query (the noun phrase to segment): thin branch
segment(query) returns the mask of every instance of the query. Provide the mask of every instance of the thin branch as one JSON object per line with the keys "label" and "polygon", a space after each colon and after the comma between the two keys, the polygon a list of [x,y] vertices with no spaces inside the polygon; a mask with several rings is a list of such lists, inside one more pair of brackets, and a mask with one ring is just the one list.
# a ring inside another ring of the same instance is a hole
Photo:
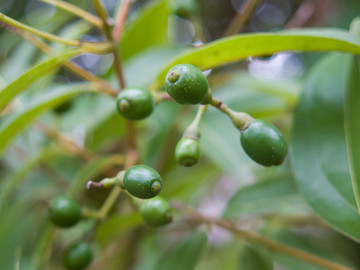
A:
{"label": "thin branch", "polygon": [[128,13],[131,6],[132,0],[123,0],[120,7],[115,20],[115,24],[112,33],[113,38],[115,42],[118,42],[122,36],[122,34]]}
{"label": "thin branch", "polygon": [[61,38],[57,36],[37,29],[19,22],[7,16],[0,12],[0,21],[1,21],[10,25],[17,28],[48,40],[71,46],[80,47],[85,51],[96,53],[100,54],[109,52],[111,50],[112,46],[109,42],[99,43],[84,42],[79,40],[69,40]]}
{"label": "thin branch", "polygon": [[241,8],[235,16],[228,27],[225,31],[224,36],[229,36],[238,33],[243,27],[256,7],[258,3],[258,0],[246,0],[246,1],[242,6]]}
{"label": "thin branch", "polygon": [[191,209],[186,208],[180,204],[173,204],[173,206],[179,210],[187,215],[192,220],[212,225],[216,225],[225,229],[232,232],[239,237],[251,243],[259,244],[273,252],[282,253],[290,256],[313,264],[327,269],[334,270],[353,270],[353,269],[325,259],[320,257],[298,249],[289,246],[269,239],[251,231],[239,229],[237,225],[230,221],[215,219],[206,217],[200,214],[196,211]]}
{"label": "thin branch", "polygon": [[59,0],[38,0],[47,3],[65,11],[77,16],[85,20],[95,26],[99,28],[103,28],[103,23],[101,19],[76,6],[66,2]]}

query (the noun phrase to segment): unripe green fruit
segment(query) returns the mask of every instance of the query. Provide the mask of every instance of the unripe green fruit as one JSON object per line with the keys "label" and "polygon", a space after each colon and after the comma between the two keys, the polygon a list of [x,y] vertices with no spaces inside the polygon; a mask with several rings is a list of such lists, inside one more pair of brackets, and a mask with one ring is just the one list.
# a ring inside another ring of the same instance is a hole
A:
{"label": "unripe green fruit", "polygon": [[178,163],[184,166],[185,166],[189,167],[194,165],[197,164],[200,156],[200,145],[198,140],[193,138],[188,137],[184,137],[186,138],[183,138],[177,143],[175,151],[175,157]]}
{"label": "unripe green fruit", "polygon": [[243,130],[240,138],[241,144],[244,150],[248,155],[252,159],[256,162],[264,166],[273,166],[280,165],[284,160],[287,154],[287,145],[283,137],[278,129],[271,124],[267,122],[260,120],[255,120],[244,130]]}
{"label": "unripe green fruit", "polygon": [[70,270],[80,270],[84,269],[89,265],[92,260],[93,256],[90,246],[85,243],[79,242],[80,243],[75,243],[70,246],[66,251],[64,255],[64,263],[66,267]]}
{"label": "unripe green fruit", "polygon": [[151,92],[145,89],[141,88],[129,88],[121,91],[117,98],[117,109],[120,114],[124,117],[131,120],[138,120],[143,119],[150,115],[154,109],[155,105],[155,101],[154,97]]}
{"label": "unripe green fruit", "polygon": [[62,197],[60,197],[53,199],[50,203],[49,212],[49,216],[52,223],[60,227],[70,227],[74,225],[81,219],[82,215],[81,208],[79,204],[75,201],[74,200]]}
{"label": "unripe green fruit", "polygon": [[176,101],[181,104],[197,104],[201,103],[209,91],[209,87],[207,79],[205,75],[201,71],[201,70],[194,66],[189,64],[180,64],[171,68],[167,74],[165,81],[165,88],[169,95]]}
{"label": "unripe green fruit", "polygon": [[150,226],[157,227],[165,225],[171,222],[172,218],[171,208],[168,202],[162,198],[158,197],[145,201],[141,206],[140,209],[140,213],[145,223],[149,225]]}
{"label": "unripe green fruit", "polygon": [[123,185],[126,190],[131,194],[136,197],[144,199],[148,199],[154,197],[160,193],[162,186],[162,179],[158,172],[152,168],[148,166],[144,165],[135,165],[127,170],[123,178]]}

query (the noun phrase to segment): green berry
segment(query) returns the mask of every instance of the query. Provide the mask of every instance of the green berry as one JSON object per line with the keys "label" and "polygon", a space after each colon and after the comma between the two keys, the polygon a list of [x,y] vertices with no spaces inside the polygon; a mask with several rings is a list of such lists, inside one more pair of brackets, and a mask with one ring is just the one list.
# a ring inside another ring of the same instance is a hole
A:
{"label": "green berry", "polygon": [[201,70],[194,66],[189,64],[180,64],[171,68],[167,74],[165,81],[165,88],[169,95],[176,101],[181,104],[197,104],[201,103],[206,96],[209,90],[208,82],[206,77],[201,71]]}
{"label": "green berry", "polygon": [[60,227],[70,227],[74,225],[81,219],[82,215],[82,213],[80,205],[75,201],[74,200],[62,197],[60,197],[53,199],[50,203],[49,212],[49,216],[52,223]]}
{"label": "green berry", "polygon": [[171,222],[172,219],[172,215],[170,206],[168,202],[162,198],[158,197],[145,201],[141,206],[140,209],[140,213],[145,223],[149,225],[150,226],[157,227],[165,225]]}
{"label": "green berry", "polygon": [[89,265],[92,260],[93,256],[92,251],[89,245],[85,244],[87,243],[78,242],[71,245],[66,251],[64,255],[64,263],[66,267],[70,270],[80,270],[84,269]]}
{"label": "green berry", "polygon": [[198,140],[193,138],[188,137],[184,137],[186,138],[183,138],[177,143],[175,151],[175,157],[178,163],[184,166],[190,167],[198,163],[199,158],[200,154],[200,145]]}
{"label": "green berry", "polygon": [[136,197],[144,199],[148,199],[154,197],[160,193],[162,186],[162,179],[158,172],[152,168],[148,166],[144,165],[135,165],[127,170],[123,178],[123,185],[126,190],[131,194]]}
{"label": "green berry", "polygon": [[244,150],[251,159],[260,164],[264,166],[273,166],[280,165],[284,160],[287,154],[287,145],[283,137],[278,129],[271,124],[262,120],[253,120],[245,130],[243,130],[240,138],[241,144]]}
{"label": "green berry", "polygon": [[124,117],[131,120],[138,120],[143,119],[150,115],[154,109],[155,105],[155,101],[154,97],[151,92],[145,89],[141,88],[129,88],[122,90],[119,94],[117,98],[117,109],[120,114]]}

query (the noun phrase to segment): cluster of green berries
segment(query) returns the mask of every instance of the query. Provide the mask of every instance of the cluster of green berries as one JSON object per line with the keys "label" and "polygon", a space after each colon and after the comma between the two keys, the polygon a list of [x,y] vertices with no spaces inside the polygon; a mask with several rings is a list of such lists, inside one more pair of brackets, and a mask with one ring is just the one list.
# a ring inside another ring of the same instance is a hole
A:
{"label": "cluster of green berries", "polygon": [[[256,162],[264,166],[276,166],[281,164],[284,160],[287,154],[287,145],[279,130],[271,124],[262,120],[252,120],[240,128],[241,133],[240,140],[242,146],[247,155]],[[207,79],[200,69],[192,65],[186,64],[180,64],[171,68],[168,72],[165,81],[165,88],[170,96],[179,103],[184,104],[205,104],[210,103],[212,98],[210,93]],[[175,154],[177,161],[184,166],[191,166],[197,163],[200,152],[198,138],[185,135],[179,142],[176,147]]]}

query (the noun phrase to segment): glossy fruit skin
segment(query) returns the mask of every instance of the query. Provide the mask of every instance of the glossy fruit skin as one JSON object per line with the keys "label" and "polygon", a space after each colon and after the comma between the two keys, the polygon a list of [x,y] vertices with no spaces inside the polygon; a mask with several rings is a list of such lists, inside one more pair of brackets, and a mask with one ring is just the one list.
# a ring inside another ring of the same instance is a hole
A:
{"label": "glossy fruit skin", "polygon": [[278,129],[271,124],[265,121],[261,120],[254,120],[242,133],[240,138],[241,144],[244,150],[248,155],[252,159],[256,162],[264,166],[276,166],[281,164],[284,160],[287,154],[287,145],[282,135]]}
{"label": "glossy fruit skin", "polygon": [[93,258],[93,254],[91,249],[90,246],[85,243],[81,242],[77,242],[77,243],[72,244],[66,251],[64,255],[64,263],[66,267],[70,270],[80,270],[84,269],[89,265]]}
{"label": "glossy fruit skin", "polygon": [[183,137],[177,144],[175,150],[175,157],[178,163],[184,166],[189,167],[194,165],[197,164],[200,156],[200,145],[198,140],[190,137]]}
{"label": "glossy fruit skin", "polygon": [[140,208],[140,213],[145,223],[153,227],[159,227],[167,224],[171,222],[172,220],[172,215],[171,208],[168,202],[164,199],[160,197],[157,197],[144,201]]}
{"label": "glossy fruit skin", "polygon": [[146,89],[142,88],[128,88],[121,91],[118,96],[116,104],[118,112],[124,117],[130,120],[139,120],[143,119],[147,117],[151,114],[154,109],[155,105],[155,101],[154,97],[150,91]]}
{"label": "glossy fruit skin", "polygon": [[53,199],[50,203],[49,212],[49,217],[52,223],[60,227],[66,228],[74,225],[81,219],[82,215],[82,213],[80,205],[75,201],[74,200],[63,197],[58,197]]}
{"label": "glossy fruit skin", "polygon": [[160,193],[162,186],[162,179],[158,172],[152,168],[148,166],[144,165],[135,165],[127,170],[123,178],[123,185],[126,190],[131,194],[136,197],[143,199],[148,199],[154,197]]}
{"label": "glossy fruit skin", "polygon": [[177,102],[181,104],[197,104],[201,103],[209,91],[209,87],[207,79],[205,75],[201,71],[201,70],[194,66],[189,64],[180,64],[171,68],[167,74],[164,85],[166,90],[171,97]]}

